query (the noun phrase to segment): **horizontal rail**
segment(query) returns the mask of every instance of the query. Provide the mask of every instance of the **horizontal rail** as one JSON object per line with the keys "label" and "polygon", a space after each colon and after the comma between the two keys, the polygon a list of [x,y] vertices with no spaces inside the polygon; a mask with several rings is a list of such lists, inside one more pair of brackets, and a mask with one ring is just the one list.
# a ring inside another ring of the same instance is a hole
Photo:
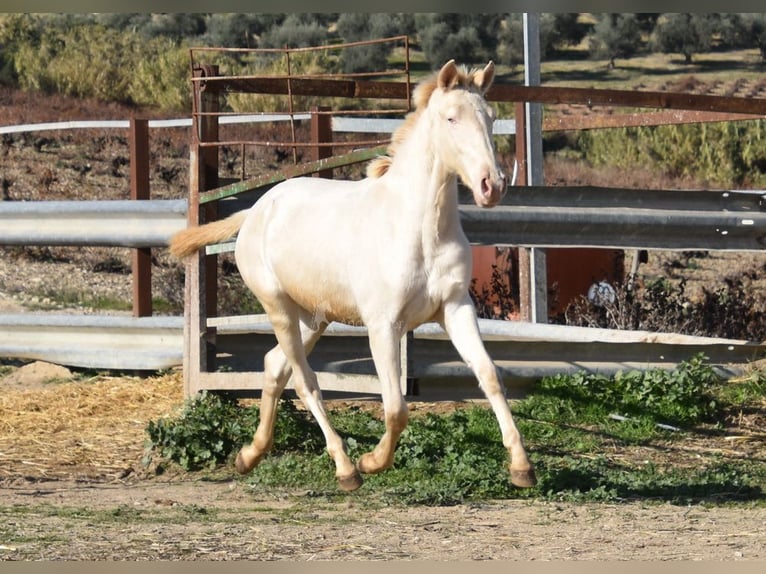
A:
{"label": "horizontal rail", "polygon": [[[728,376],[741,373],[744,365],[763,356],[766,351],[766,343],[650,332],[603,329],[480,319],[479,325],[482,338],[497,366],[506,377],[526,377],[534,375],[587,371],[609,373],[634,369],[660,368],[671,369],[698,353],[703,353],[720,374]],[[258,372],[263,369],[262,356],[274,343],[273,330],[266,315],[209,318],[207,325],[216,328],[219,359],[229,374]],[[332,323],[308,360],[316,370],[359,379],[355,384],[364,384],[364,377],[374,377],[375,372],[367,341],[366,328]],[[461,360],[444,331],[437,324],[427,323],[415,329],[407,343],[408,377],[419,379],[472,378],[472,372]]]}
{"label": "horizontal rail", "polygon": [[117,316],[72,315],[25,313],[21,314],[0,314],[0,356],[39,360],[77,367],[88,368],[126,370],[159,370],[176,366],[183,362],[183,317],[156,316],[140,318]]}
{"label": "horizontal rail", "polygon": [[[0,126],[0,135],[7,134],[76,129],[129,129],[131,120],[73,120],[75,121],[49,122],[8,126]],[[290,115],[286,114],[270,114],[244,114],[229,116],[221,116],[218,121],[221,125],[248,123],[269,123],[277,121],[302,120],[309,120],[311,115],[307,113]],[[180,118],[174,119],[148,120],[148,128],[188,128],[192,126],[192,118]]]}
{"label": "horizontal rail", "polygon": [[[759,251],[766,248],[766,191],[675,191],[580,187],[543,188],[527,187],[510,187],[500,206],[487,210],[469,204],[460,206],[461,220],[466,235],[472,243],[550,247],[589,247],[688,250],[694,249]],[[170,236],[187,226],[187,200],[0,202],[0,245],[57,245],[151,247],[167,246]],[[272,185],[296,172],[247,180],[217,189],[204,197],[209,201]],[[249,207],[250,203],[236,198],[223,212]],[[210,246],[209,253],[228,251],[230,246]],[[327,165],[322,159],[308,167],[309,172]],[[469,194],[463,193],[460,200],[468,201]]]}
{"label": "horizontal rail", "polygon": [[[718,111],[732,113],[766,115],[766,99],[669,92],[542,86],[526,86],[496,83],[486,93],[486,100],[500,102],[537,102],[547,104],[577,104],[684,110],[705,111]],[[249,76],[230,77],[224,76],[205,76],[192,79],[211,92],[236,92],[270,94],[359,98],[406,99],[410,96],[406,82],[342,79],[293,78]]]}
{"label": "horizontal rail", "polygon": [[151,247],[166,246],[171,235],[187,226],[187,200],[114,200],[110,201],[59,201],[17,202],[9,201],[0,203],[0,245],[53,245]]}
{"label": "horizontal rail", "polygon": [[471,242],[484,244],[547,247],[586,247],[679,250],[714,250],[759,251],[766,249],[766,214],[744,214],[700,212],[681,212],[677,210],[649,210],[641,212],[618,208],[520,207],[500,206],[488,211],[474,206],[462,206],[460,212],[464,232]]}
{"label": "horizontal rail", "polygon": [[[553,116],[545,118],[542,125],[543,131],[575,130],[628,127],[643,127],[676,124],[701,123],[763,119],[764,115],[692,110],[673,110],[669,111],[577,116]],[[0,126],[0,135],[75,129],[129,129],[130,120],[74,120],[73,121],[47,122],[6,126]],[[393,133],[405,120],[397,118],[376,118],[333,116],[331,125],[334,132],[361,133]],[[311,113],[283,114],[272,113],[227,115],[222,113],[217,115],[219,124],[226,125],[253,123],[270,123],[282,121],[308,121],[311,117]],[[189,128],[193,126],[191,118],[177,118],[175,119],[156,119],[148,120],[148,127],[153,129],[172,128]],[[493,125],[493,135],[514,135],[516,131],[515,119],[496,119]]]}
{"label": "horizontal rail", "polygon": [[[505,376],[523,377],[542,368],[557,372],[573,372],[581,370],[610,373],[628,369],[671,368],[698,352],[703,352],[722,374],[739,374],[748,362],[761,357],[766,351],[766,343],[637,331],[625,331],[481,319],[479,323],[482,336]],[[183,357],[183,317],[139,317],[45,314],[30,314],[0,314],[0,356],[39,360],[77,367],[125,370],[158,370],[181,365]],[[470,377],[471,373],[459,359],[443,330],[436,324],[425,324],[414,331],[410,351],[413,364],[411,376],[424,379]],[[371,359],[347,360],[355,344],[365,354],[370,354],[365,329],[333,323],[311,357],[314,366],[362,380],[373,372]],[[217,328],[219,347],[225,350],[229,339],[244,334],[265,336],[262,348],[267,349],[274,344],[273,329],[265,316],[239,316],[208,319],[208,324]],[[248,338],[246,360],[262,360],[262,355],[254,351],[259,346]],[[247,388],[255,388],[251,379]],[[331,347],[321,346],[329,340]]]}
{"label": "horizontal rail", "polygon": [[710,250],[761,251],[766,247],[766,191],[685,191],[639,190],[587,187],[536,188],[530,187],[510,187],[501,205],[489,210],[470,205],[461,205],[460,210],[462,226],[469,240],[475,243],[548,247],[588,247],[681,250],[703,249]]}

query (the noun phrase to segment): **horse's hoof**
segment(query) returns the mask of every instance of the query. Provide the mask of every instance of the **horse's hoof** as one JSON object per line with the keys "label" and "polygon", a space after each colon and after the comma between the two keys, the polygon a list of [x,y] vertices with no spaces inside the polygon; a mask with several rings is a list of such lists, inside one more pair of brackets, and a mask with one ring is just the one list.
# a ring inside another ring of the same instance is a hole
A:
{"label": "horse's hoof", "polygon": [[247,447],[243,447],[238,453],[235,462],[236,471],[240,474],[245,475],[252,471],[260,461],[261,457],[254,455],[250,452],[246,452],[251,449]]}
{"label": "horse's hoof", "polygon": [[526,470],[515,470],[511,469],[510,473],[511,477],[511,483],[515,486],[521,488],[529,488],[534,487],[537,483],[535,472],[533,468]]}
{"label": "horse's hoof", "polygon": [[347,476],[343,477],[338,477],[338,482],[341,489],[345,491],[350,492],[356,490],[363,485],[363,479],[360,473],[355,469],[353,473]]}

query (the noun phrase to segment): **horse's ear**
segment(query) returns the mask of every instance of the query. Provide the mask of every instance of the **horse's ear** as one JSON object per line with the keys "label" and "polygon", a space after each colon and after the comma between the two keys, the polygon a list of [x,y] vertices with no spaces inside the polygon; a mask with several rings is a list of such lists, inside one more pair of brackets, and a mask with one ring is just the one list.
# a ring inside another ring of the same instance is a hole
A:
{"label": "horse's ear", "polygon": [[459,78],[459,71],[453,58],[446,63],[444,65],[439,72],[437,78],[437,87],[448,90],[455,86]]}
{"label": "horse's ear", "polygon": [[475,73],[473,79],[475,85],[481,92],[483,95],[488,90],[492,83],[494,78],[495,67],[494,62],[490,60],[484,69]]}

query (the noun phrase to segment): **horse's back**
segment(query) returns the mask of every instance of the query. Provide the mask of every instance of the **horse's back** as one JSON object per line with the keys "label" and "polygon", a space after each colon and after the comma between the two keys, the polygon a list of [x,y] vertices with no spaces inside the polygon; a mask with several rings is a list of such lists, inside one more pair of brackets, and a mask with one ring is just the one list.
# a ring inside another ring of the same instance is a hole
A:
{"label": "horse's back", "polygon": [[271,294],[286,293],[307,307],[309,302],[316,304],[319,300],[338,299],[338,303],[351,300],[349,269],[345,263],[359,250],[360,225],[364,225],[364,213],[360,213],[359,200],[367,187],[364,181],[333,180],[311,177],[290,179],[272,188],[252,207],[239,233],[235,254],[239,270],[248,285],[260,299]]}

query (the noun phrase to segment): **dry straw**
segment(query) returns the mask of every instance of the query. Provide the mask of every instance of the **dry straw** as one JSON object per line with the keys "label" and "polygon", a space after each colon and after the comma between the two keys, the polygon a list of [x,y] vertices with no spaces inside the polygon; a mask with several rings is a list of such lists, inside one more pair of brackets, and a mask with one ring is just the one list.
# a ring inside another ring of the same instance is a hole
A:
{"label": "dry straw", "polygon": [[77,478],[121,479],[141,471],[141,462],[146,440],[145,428],[148,421],[176,413],[183,404],[182,377],[179,373],[149,378],[98,376],[86,380],[50,384],[43,387],[18,390],[5,388],[0,380],[0,480],[18,477],[33,478]]}

